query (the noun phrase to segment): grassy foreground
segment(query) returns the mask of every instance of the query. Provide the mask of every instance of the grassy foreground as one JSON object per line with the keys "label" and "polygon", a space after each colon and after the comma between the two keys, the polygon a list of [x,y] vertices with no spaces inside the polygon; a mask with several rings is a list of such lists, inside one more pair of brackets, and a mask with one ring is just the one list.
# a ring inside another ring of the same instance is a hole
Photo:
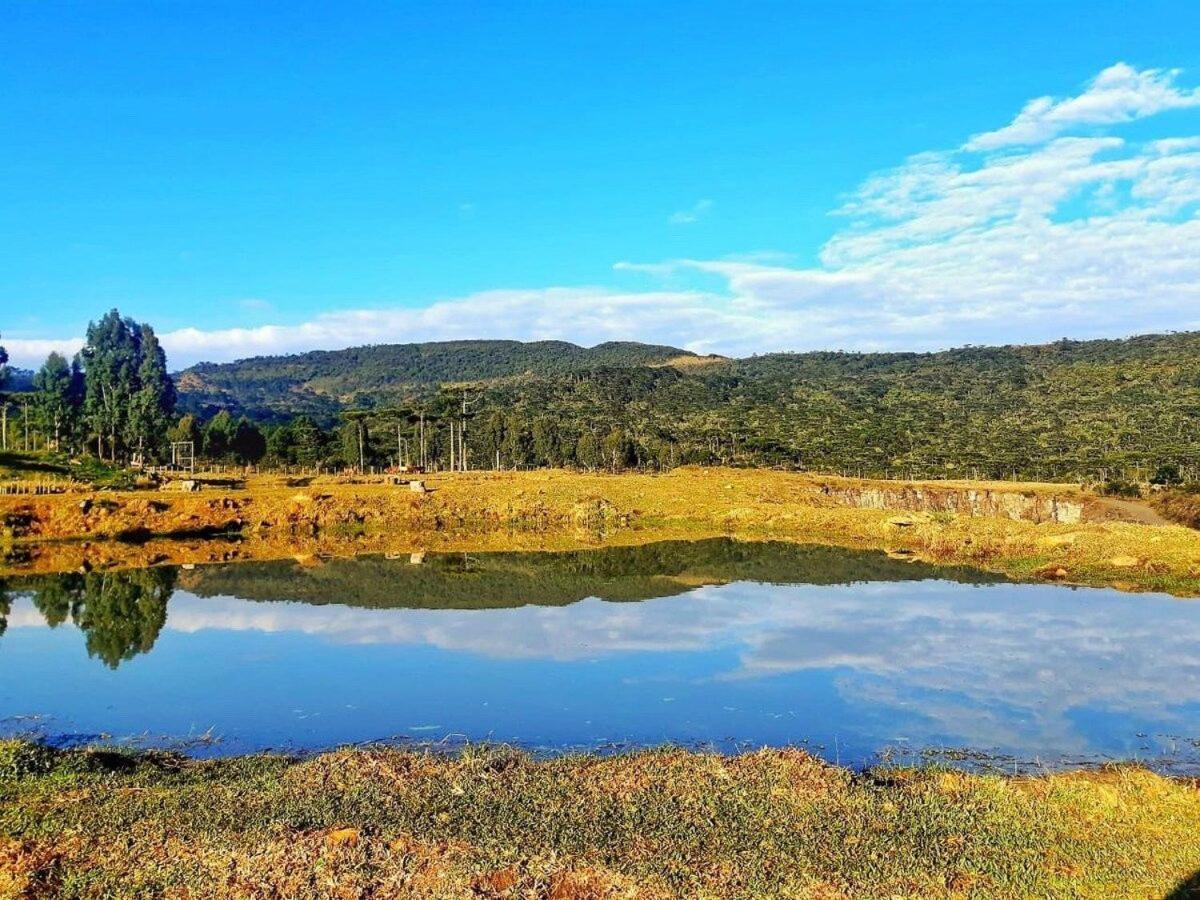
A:
{"label": "grassy foreground", "polygon": [[934,770],[892,770],[856,775],[794,751],[763,751],[733,758],[666,749],[610,758],[574,757],[539,761],[503,748],[474,748],[452,757],[382,749],[342,750],[302,761],[269,755],[197,762],[174,756],[51,750],[27,743],[0,743],[0,896],[125,897],[499,897],[584,898],[700,896],[882,897],[1189,897],[1200,866],[1200,790],[1132,767],[1021,779]]}

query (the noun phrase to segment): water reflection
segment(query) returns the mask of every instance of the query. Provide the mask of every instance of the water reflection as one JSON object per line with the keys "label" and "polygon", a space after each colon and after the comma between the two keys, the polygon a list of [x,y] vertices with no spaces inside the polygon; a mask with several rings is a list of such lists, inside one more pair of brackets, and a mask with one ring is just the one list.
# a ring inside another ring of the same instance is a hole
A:
{"label": "water reflection", "polygon": [[[166,622],[168,602],[175,589],[177,571],[171,567],[124,572],[51,575],[38,578],[17,587],[33,588],[29,594],[33,605],[41,614],[46,625],[54,629],[69,618],[86,636],[85,646],[89,657],[95,657],[114,670],[119,664],[151,649]],[[6,630],[12,606],[10,589],[0,584],[0,635]]]}
{"label": "water reflection", "polygon": [[[1171,764],[1195,768],[1200,752],[1186,738],[1200,736],[1200,604],[1165,597],[1004,582],[976,572],[933,569],[880,554],[788,545],[711,541],[581,553],[432,555],[421,563],[373,558],[304,565],[288,562],[40,579],[9,583],[8,633],[0,643],[0,715],[49,715],[48,733],[181,735],[213,728],[226,739],[220,752],[283,746],[317,747],[402,734],[434,738],[452,734],[556,747],[628,742],[798,743],[807,740],[843,762],[864,762],[883,747],[971,746],[1047,760],[1172,753]],[[68,618],[85,634],[88,653],[121,672],[98,679],[94,663],[82,668]]]}

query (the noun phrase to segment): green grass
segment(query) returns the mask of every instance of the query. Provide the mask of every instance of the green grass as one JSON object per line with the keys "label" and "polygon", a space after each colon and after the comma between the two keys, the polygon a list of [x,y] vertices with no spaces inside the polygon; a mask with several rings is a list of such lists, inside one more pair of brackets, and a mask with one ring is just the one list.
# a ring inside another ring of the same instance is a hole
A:
{"label": "green grass", "polygon": [[131,470],[104,462],[90,456],[85,456],[74,462],[65,454],[49,452],[25,453],[9,451],[0,453],[0,479],[34,480],[55,477],[87,483],[98,489],[127,490],[134,488],[136,476]]}
{"label": "green grass", "polygon": [[504,748],[472,748],[451,757],[393,750],[345,750],[302,761],[267,755],[198,762],[176,756],[87,751],[60,752],[12,741],[0,746],[0,894],[76,897],[190,896],[291,897],[323,896],[736,897],[1142,897],[1167,895],[1200,869],[1200,797],[1194,784],[1166,779],[1133,767],[1022,780],[927,769],[852,774],[793,751],[766,751],[733,758],[666,749],[608,758],[580,756],[538,761]]}

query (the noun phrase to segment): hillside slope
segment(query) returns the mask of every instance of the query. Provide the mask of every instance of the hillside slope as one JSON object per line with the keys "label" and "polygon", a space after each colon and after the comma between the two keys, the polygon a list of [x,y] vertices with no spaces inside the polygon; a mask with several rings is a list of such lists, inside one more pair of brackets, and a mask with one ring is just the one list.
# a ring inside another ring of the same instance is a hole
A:
{"label": "hillside slope", "polygon": [[525,342],[498,340],[468,340],[458,341],[368,346],[336,351],[314,351],[298,355],[257,357],[226,364],[201,363],[176,375],[182,409],[207,413],[223,408],[266,421],[304,413],[328,420],[343,408],[403,401],[428,392],[428,388],[445,382],[482,381],[525,374],[561,375],[590,368],[650,366],[693,355],[676,348],[627,342],[607,342],[587,349],[564,341]]}
{"label": "hillside slope", "polygon": [[[473,382],[468,454],[476,461],[521,466],[553,464],[669,466],[685,462],[795,466],[876,476],[1081,478],[1148,477],[1160,466],[1177,466],[1186,477],[1200,478],[1200,333],[1178,333],[1117,340],[1063,341],[1037,346],[970,347],[934,353],[834,353],[773,354],[737,360],[676,355],[677,350],[639,345],[605,345],[589,350],[559,343],[471,342],[358,350],[191,369],[179,381],[185,405],[210,410],[222,406],[270,420],[306,411],[330,423],[340,409],[418,401],[429,418],[455,416],[456,399],[437,387],[442,382]],[[395,425],[379,430],[376,456],[383,462],[396,442]],[[435,423],[429,437],[435,461],[449,444]],[[589,433],[597,440],[584,448],[579,439]],[[622,433],[599,449],[616,428]]]}

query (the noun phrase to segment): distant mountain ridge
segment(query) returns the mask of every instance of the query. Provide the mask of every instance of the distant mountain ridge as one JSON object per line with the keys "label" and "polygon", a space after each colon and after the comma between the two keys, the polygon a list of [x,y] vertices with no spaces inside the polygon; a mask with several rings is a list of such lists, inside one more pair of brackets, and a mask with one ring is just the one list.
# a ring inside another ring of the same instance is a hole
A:
{"label": "distant mountain ridge", "polygon": [[[445,384],[472,383],[472,458],[510,465],[599,464],[595,443],[605,440],[605,462],[668,467],[682,463],[774,465],[877,475],[1107,479],[1121,472],[1144,479],[1163,467],[1200,482],[1200,331],[1109,340],[1063,341],[1030,346],[972,346],[931,353],[806,352],[770,354],[739,359],[697,356],[672,347],[608,343],[591,349],[562,342],[468,341],[374,347],[193,367],[177,376],[181,406],[208,416],[222,408],[269,423],[307,414],[330,426],[344,410],[420,405],[437,420],[456,415],[457,393]],[[394,429],[372,430],[373,450],[383,459],[395,440]],[[449,446],[444,421],[432,440],[438,454]]]}
{"label": "distant mountain ridge", "polygon": [[8,377],[4,385],[5,390],[11,392],[23,392],[33,390],[33,385],[34,371],[32,370],[11,366],[8,366]]}
{"label": "distant mountain ridge", "polygon": [[207,414],[223,408],[261,420],[286,418],[302,413],[326,420],[347,407],[402,401],[446,382],[480,382],[523,375],[554,376],[601,368],[631,368],[660,365],[676,360],[706,360],[680,348],[631,342],[605,342],[589,348],[563,341],[462,340],[454,341],[377,345],[290,355],[253,357],[230,363],[201,363],[175,374],[182,409]]}

